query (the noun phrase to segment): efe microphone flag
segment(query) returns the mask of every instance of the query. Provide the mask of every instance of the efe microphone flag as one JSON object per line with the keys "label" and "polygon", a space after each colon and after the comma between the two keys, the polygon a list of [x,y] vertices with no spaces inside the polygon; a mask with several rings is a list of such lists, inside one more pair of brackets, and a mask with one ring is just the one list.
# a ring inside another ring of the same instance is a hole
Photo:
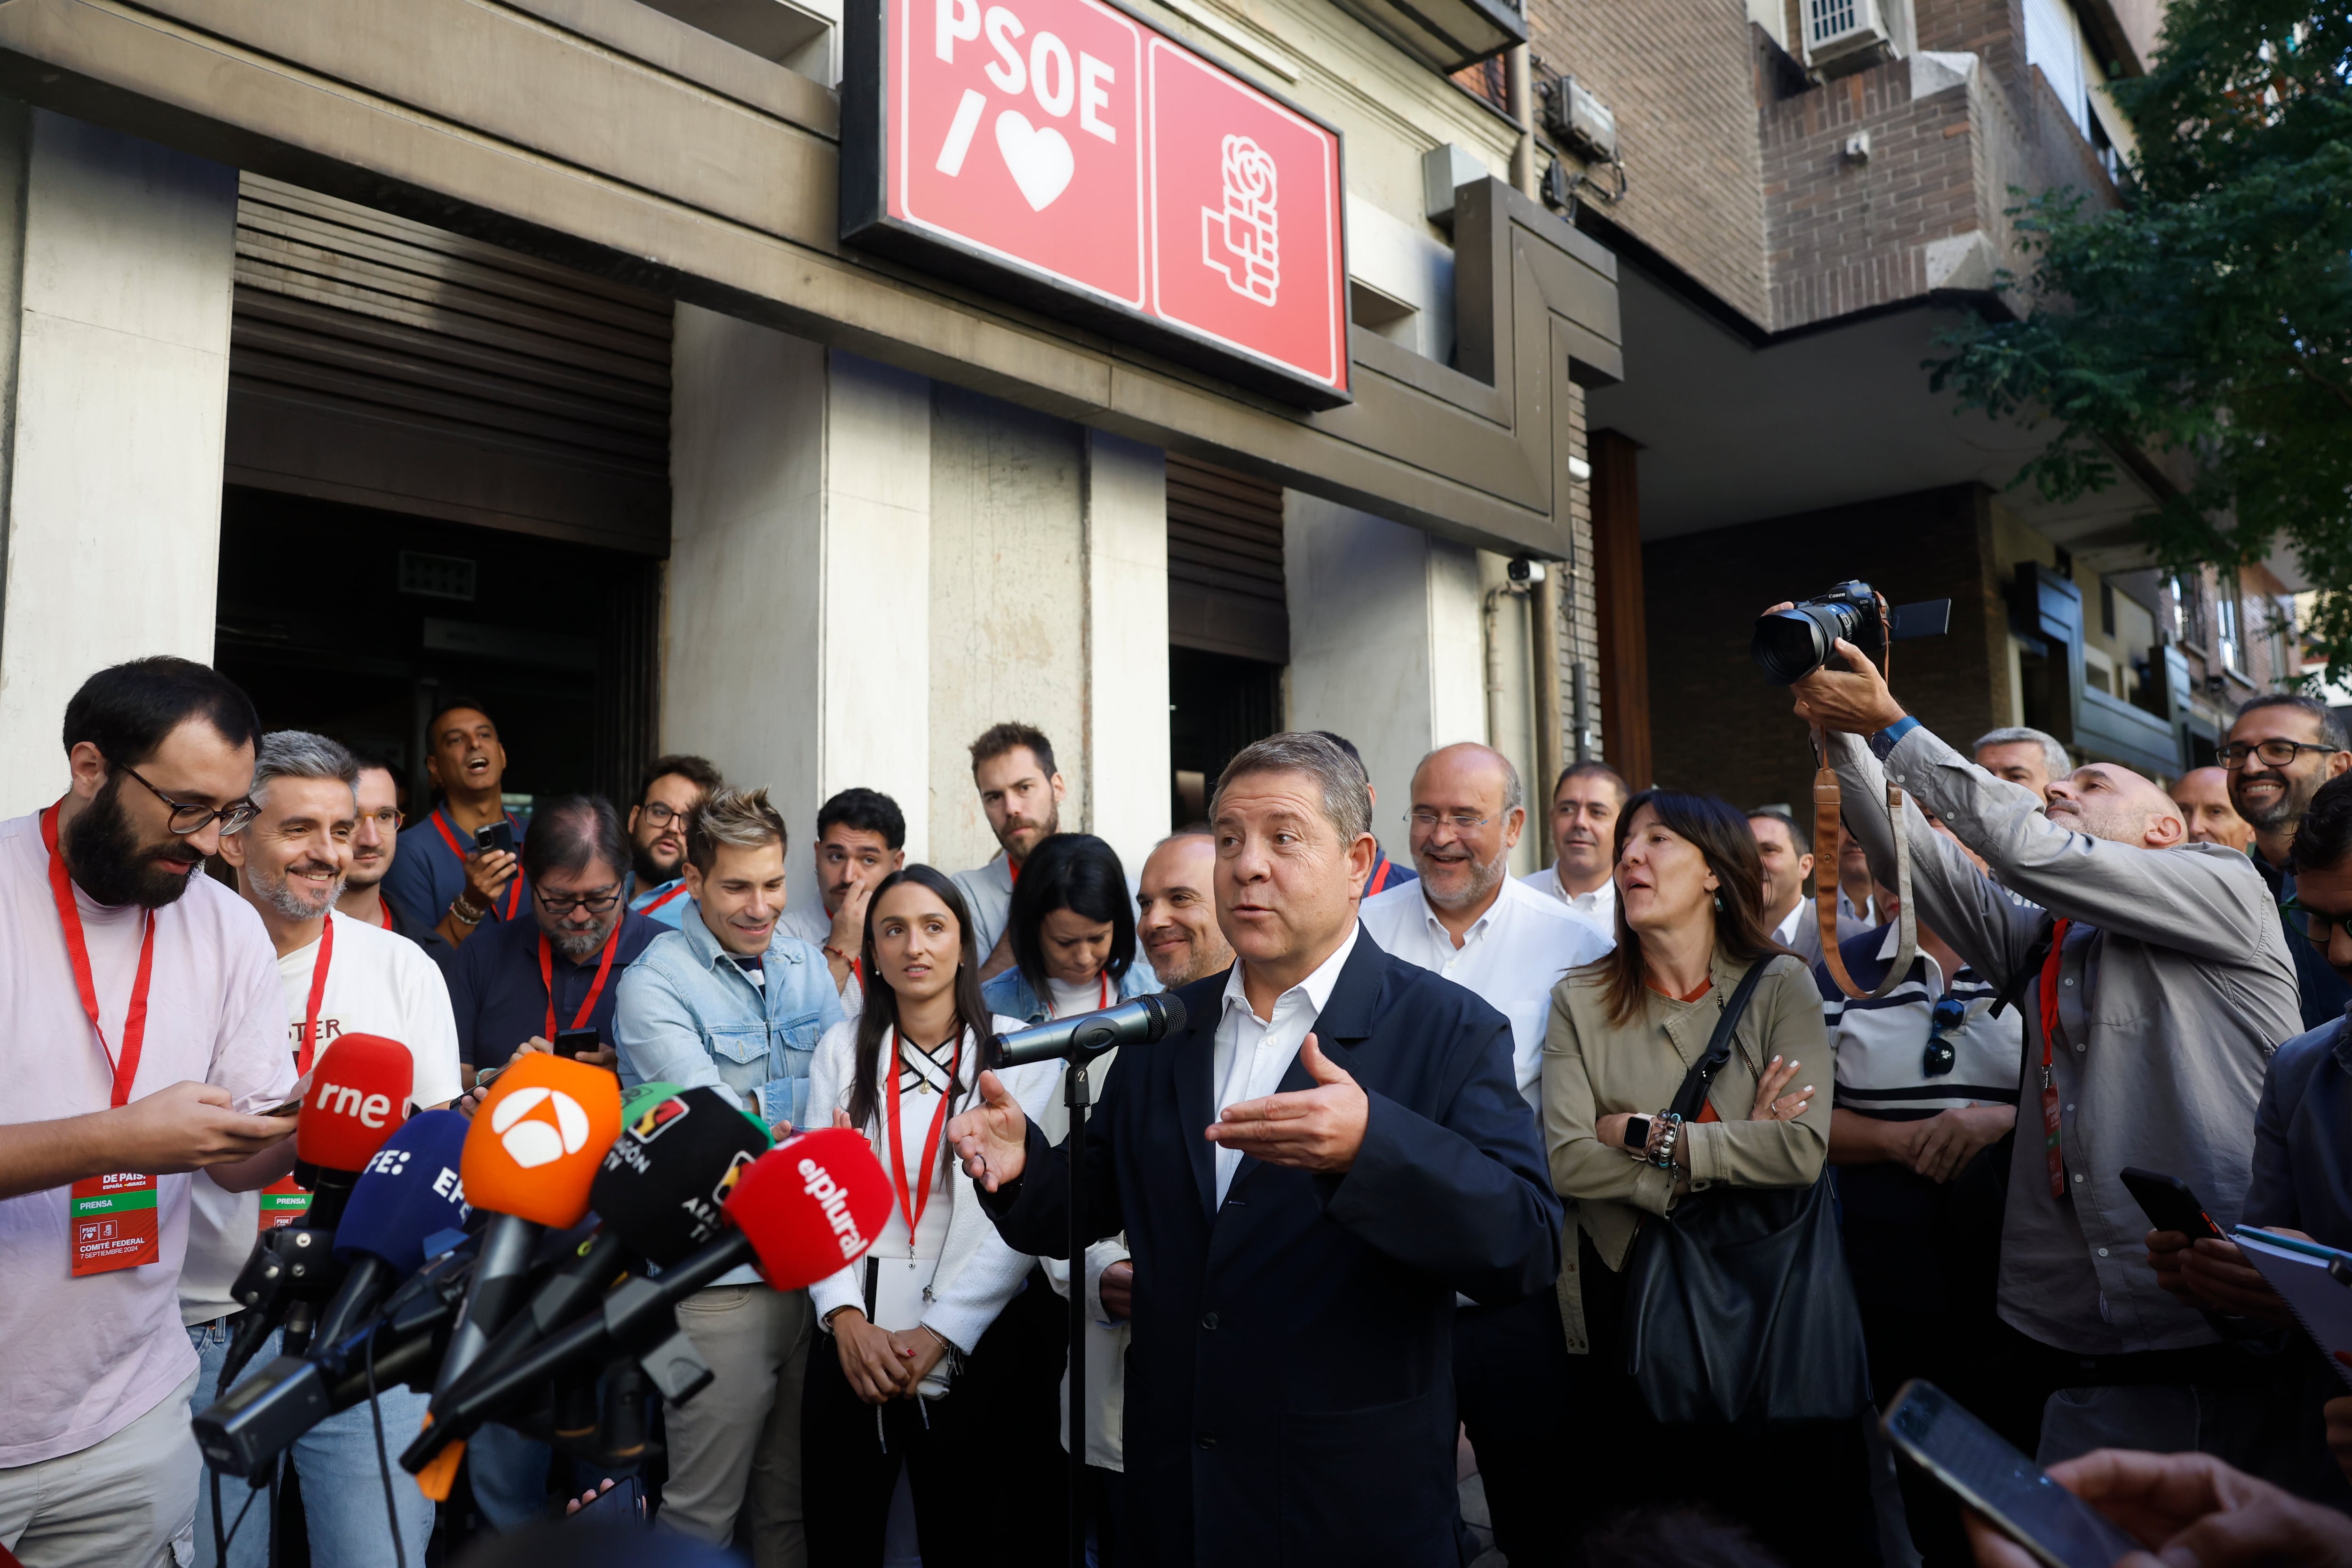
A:
{"label": "efe microphone flag", "polygon": [[795,1135],[742,1169],[722,1205],[725,1214],[742,1230],[770,1286],[782,1291],[802,1289],[856,1261],[870,1248],[892,1210],[892,1186],[865,1137],[853,1129],[827,1128]]}
{"label": "efe microphone flag", "polygon": [[382,1260],[398,1275],[412,1274],[425,1263],[424,1240],[439,1232],[462,1229],[470,1212],[458,1170],[470,1123],[459,1111],[443,1110],[424,1112],[409,1121],[365,1163],[334,1235],[334,1256],[347,1264],[365,1256]]}
{"label": "efe microphone flag", "polygon": [[374,1034],[347,1034],[336,1038],[316,1060],[296,1132],[297,1159],[307,1165],[347,1173],[359,1172],[401,1125],[412,1089],[414,1065],[409,1050],[400,1043]]}
{"label": "efe microphone flag", "polygon": [[561,1229],[576,1225],[589,1210],[591,1187],[600,1163],[620,1132],[622,1110],[618,1081],[610,1071],[549,1053],[523,1054],[503,1072],[477,1111],[462,1152],[460,1173],[471,1205]]}

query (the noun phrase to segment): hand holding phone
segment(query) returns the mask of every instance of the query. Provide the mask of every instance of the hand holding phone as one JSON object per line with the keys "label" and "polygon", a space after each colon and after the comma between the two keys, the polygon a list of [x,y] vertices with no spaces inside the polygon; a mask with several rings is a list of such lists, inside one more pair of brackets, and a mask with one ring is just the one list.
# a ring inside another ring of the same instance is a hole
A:
{"label": "hand holding phone", "polygon": [[[2131,1547],[2133,1562],[2198,1563],[2210,1568],[2319,1568],[2352,1560],[2352,1522],[2332,1510],[2305,1501],[2203,1453],[2160,1454],[2105,1448],[2053,1466],[2049,1474],[2073,1495],[2154,1549]],[[2053,1561],[2014,1542],[1983,1517],[1970,1515],[1966,1521],[1979,1568],[2026,1568]]]}
{"label": "hand holding phone", "polygon": [[2183,1234],[2193,1241],[2201,1237],[2227,1240],[2226,1233],[2214,1221],[2187,1184],[2178,1177],[2137,1167],[2125,1167],[2120,1173],[2121,1181],[2151,1222],[2153,1230]]}
{"label": "hand holding phone", "polygon": [[561,1030],[552,1043],[553,1054],[561,1057],[576,1059],[583,1054],[595,1052],[601,1044],[599,1030],[593,1028]]}
{"label": "hand holding phone", "polygon": [[2029,1555],[1992,1556],[1979,1552],[1979,1562],[2035,1562],[2048,1568],[2110,1568],[2119,1558],[2140,1549],[2140,1542],[2049,1475],[1934,1384],[1916,1379],[1902,1387],[1882,1420],[1885,1434],[1895,1446]]}

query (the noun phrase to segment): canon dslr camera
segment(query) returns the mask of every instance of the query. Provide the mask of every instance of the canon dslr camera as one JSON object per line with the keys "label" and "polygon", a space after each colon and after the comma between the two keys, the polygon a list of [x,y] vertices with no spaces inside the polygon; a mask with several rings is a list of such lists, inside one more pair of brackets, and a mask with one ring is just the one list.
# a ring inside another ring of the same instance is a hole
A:
{"label": "canon dslr camera", "polygon": [[1887,642],[1942,634],[1948,628],[1949,598],[1896,606],[1881,618],[1879,597],[1867,583],[1848,580],[1821,595],[1759,617],[1751,643],[1751,656],[1769,681],[1786,687],[1832,662],[1836,641],[1842,638],[1873,659],[1880,658]]}

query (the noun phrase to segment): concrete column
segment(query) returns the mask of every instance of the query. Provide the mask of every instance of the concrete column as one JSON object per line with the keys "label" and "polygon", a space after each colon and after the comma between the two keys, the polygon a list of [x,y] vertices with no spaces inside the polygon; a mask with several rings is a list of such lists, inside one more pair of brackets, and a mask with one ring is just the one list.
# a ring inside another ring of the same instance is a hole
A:
{"label": "concrete column", "polygon": [[1150,848],[1171,826],[1171,798],[1169,708],[1166,463],[1162,451],[1102,432],[1087,433],[1086,510],[1087,763],[1088,829],[1110,843],[1132,876]]}
{"label": "concrete column", "polygon": [[908,820],[910,861],[929,854],[929,394],[927,381],[759,326],[685,304],[677,307],[673,366],[673,531],[663,662],[662,748],[707,754],[735,784],[769,785],[793,832],[792,879],[806,879],[805,844],[823,799],[853,784],[878,789],[897,799]]}
{"label": "concrete column", "polygon": [[0,596],[0,816],[14,816],[54,799],[67,778],[58,730],[67,700],[93,669],[131,658],[165,652],[208,662],[213,655],[237,185],[236,170],[10,100],[0,108],[0,372],[12,372],[4,414],[5,596]]}
{"label": "concrete column", "polygon": [[1358,745],[1378,794],[1374,829],[1391,857],[1403,862],[1409,851],[1405,816],[1412,770],[1429,750],[1459,740],[1486,740],[1479,572],[1475,551],[1343,506],[1290,491],[1286,494],[1285,548],[1291,636],[1288,725],[1295,730],[1333,730]]}

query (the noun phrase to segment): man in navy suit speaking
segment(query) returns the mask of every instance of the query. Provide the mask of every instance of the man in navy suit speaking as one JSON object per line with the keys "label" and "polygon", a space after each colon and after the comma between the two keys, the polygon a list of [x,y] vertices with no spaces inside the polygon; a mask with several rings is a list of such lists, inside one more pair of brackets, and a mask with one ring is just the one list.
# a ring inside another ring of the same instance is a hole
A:
{"label": "man in navy suit speaking", "polygon": [[[1456,1292],[1490,1304],[1548,1289],[1559,1270],[1561,1206],[1550,1188],[1536,1121],[1515,1085],[1507,1022],[1467,990],[1381,952],[1356,921],[1360,890],[1377,853],[1364,772],[1326,738],[1290,732],[1255,743],[1220,778],[1212,808],[1218,921],[1238,956],[1232,970],[1181,988],[1189,1026],[1155,1044],[1123,1047],[1091,1124],[1083,1177],[1090,1233],[1127,1233],[1135,1271],[1124,1424],[1129,1543],[1139,1563],[1234,1567],[1315,1563],[1454,1568],[1457,1562],[1451,1333]],[[1067,1172],[1063,1146],[1050,1145],[991,1074],[981,1078],[982,1102],[949,1123],[948,1135],[1009,1244],[1027,1254],[1067,1256]]]}

